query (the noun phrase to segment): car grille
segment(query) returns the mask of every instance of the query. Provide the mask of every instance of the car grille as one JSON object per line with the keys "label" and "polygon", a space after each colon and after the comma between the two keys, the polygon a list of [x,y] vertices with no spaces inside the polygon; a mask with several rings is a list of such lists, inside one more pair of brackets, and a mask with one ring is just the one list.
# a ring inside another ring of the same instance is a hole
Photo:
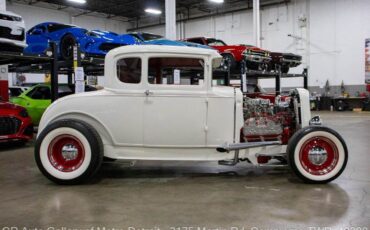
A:
{"label": "car grille", "polygon": [[25,38],[25,33],[24,29],[22,29],[22,33],[19,35],[15,35],[11,34],[11,29],[7,27],[4,27],[0,26],[0,36],[1,38],[5,38],[15,40],[23,41]]}
{"label": "car grille", "polygon": [[21,121],[18,119],[14,117],[0,117],[0,135],[10,135],[15,134],[18,132],[21,125]]}
{"label": "car grille", "polygon": [[123,46],[123,44],[109,43],[102,43],[99,47],[100,50],[107,52],[113,49],[118,47]]}
{"label": "car grille", "polygon": [[268,53],[264,51],[262,51],[250,50],[249,53],[251,55],[266,56],[268,56]]}

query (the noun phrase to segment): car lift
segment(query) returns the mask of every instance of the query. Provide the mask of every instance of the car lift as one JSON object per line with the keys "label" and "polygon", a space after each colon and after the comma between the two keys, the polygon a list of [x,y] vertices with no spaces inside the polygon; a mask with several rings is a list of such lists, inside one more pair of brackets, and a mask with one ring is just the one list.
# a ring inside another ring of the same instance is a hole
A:
{"label": "car lift", "polygon": [[224,80],[224,85],[229,86],[230,84],[230,80],[240,80],[240,87],[243,93],[247,93],[247,89],[243,87],[247,85],[249,79],[275,79],[275,89],[276,95],[281,95],[281,78],[292,78],[303,77],[303,88],[308,89],[308,69],[304,67],[302,74],[290,74],[282,73],[280,67],[275,71],[269,71],[249,70],[246,65],[245,61],[241,61],[240,66],[240,73],[231,73],[230,68],[230,63],[227,63],[227,60],[224,60],[224,62],[220,69],[217,69],[214,73],[216,78],[220,78]]}
{"label": "car lift", "polygon": [[[80,52],[79,47],[74,47],[78,55],[74,55],[74,60],[58,60],[57,47],[54,42],[50,42],[49,47],[45,55],[31,55],[14,52],[0,52],[0,65],[8,65],[9,72],[18,73],[50,73],[51,77],[51,100],[54,101],[58,98],[58,74],[66,74],[68,77],[68,84],[73,84],[73,76],[74,72],[77,67],[83,67],[86,75],[97,76],[103,75],[104,69],[104,57],[98,57],[88,56]],[[7,91],[4,93],[8,93],[7,85],[0,91]]]}

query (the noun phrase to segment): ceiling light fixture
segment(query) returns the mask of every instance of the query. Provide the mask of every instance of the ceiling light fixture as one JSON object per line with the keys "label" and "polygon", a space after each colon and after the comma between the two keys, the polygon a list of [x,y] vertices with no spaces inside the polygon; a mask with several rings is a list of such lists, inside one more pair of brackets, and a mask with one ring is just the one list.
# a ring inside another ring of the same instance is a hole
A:
{"label": "ceiling light fixture", "polygon": [[86,0],[67,0],[70,2],[81,4],[85,4],[86,2]]}
{"label": "ceiling light fixture", "polygon": [[220,4],[220,3],[224,3],[224,0],[209,0],[209,1]]}
{"label": "ceiling light fixture", "polygon": [[147,13],[159,15],[162,14],[162,11],[157,9],[152,8],[148,8],[146,9],[145,10],[146,14]]}

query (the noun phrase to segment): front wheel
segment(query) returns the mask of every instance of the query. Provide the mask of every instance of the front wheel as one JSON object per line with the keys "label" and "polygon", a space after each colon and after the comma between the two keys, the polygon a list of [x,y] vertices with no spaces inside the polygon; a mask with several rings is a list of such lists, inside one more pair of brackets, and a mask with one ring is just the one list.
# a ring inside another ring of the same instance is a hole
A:
{"label": "front wheel", "polygon": [[79,184],[84,182],[91,178],[99,169],[103,160],[103,146],[99,134],[88,124],[82,121],[76,120],[61,120],[53,123],[46,127],[41,133],[36,141],[35,150],[35,158],[37,165],[42,173],[50,180],[58,184]]}
{"label": "front wheel", "polygon": [[306,127],[295,133],[288,143],[287,152],[289,165],[295,174],[306,183],[327,183],[337,178],[345,169],[348,159],[348,151],[345,143],[342,137],[338,133],[331,129],[326,127]]}

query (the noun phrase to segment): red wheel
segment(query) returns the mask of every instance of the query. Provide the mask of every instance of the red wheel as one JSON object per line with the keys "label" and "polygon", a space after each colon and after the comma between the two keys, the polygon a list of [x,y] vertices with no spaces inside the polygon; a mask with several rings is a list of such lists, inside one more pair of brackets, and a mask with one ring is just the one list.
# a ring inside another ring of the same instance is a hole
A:
{"label": "red wheel", "polygon": [[80,140],[76,137],[71,135],[60,135],[53,139],[49,145],[48,150],[48,156],[49,160],[53,167],[60,171],[65,172],[71,172],[77,170],[82,164],[85,158],[85,150],[83,145]]}
{"label": "red wheel", "polygon": [[35,156],[36,162],[41,172],[48,178],[54,182],[60,184],[79,184],[91,178],[99,169],[103,160],[103,145],[99,135],[93,127],[83,121],[75,120],[61,120],[50,124],[40,133],[37,139],[35,149]]}
{"label": "red wheel", "polygon": [[347,148],[344,141],[338,133],[333,130],[326,127],[308,127],[302,129],[295,133],[288,143],[287,152],[289,163],[294,173],[300,178],[306,182],[313,183],[326,183],[331,181],[338,177],[343,171],[347,163],[348,157]]}
{"label": "red wheel", "polygon": [[309,173],[315,175],[324,175],[332,171],[335,167],[337,165],[339,156],[337,147],[336,147],[334,142],[324,137],[313,137],[305,142],[302,146],[299,154],[300,162],[304,169]]}

